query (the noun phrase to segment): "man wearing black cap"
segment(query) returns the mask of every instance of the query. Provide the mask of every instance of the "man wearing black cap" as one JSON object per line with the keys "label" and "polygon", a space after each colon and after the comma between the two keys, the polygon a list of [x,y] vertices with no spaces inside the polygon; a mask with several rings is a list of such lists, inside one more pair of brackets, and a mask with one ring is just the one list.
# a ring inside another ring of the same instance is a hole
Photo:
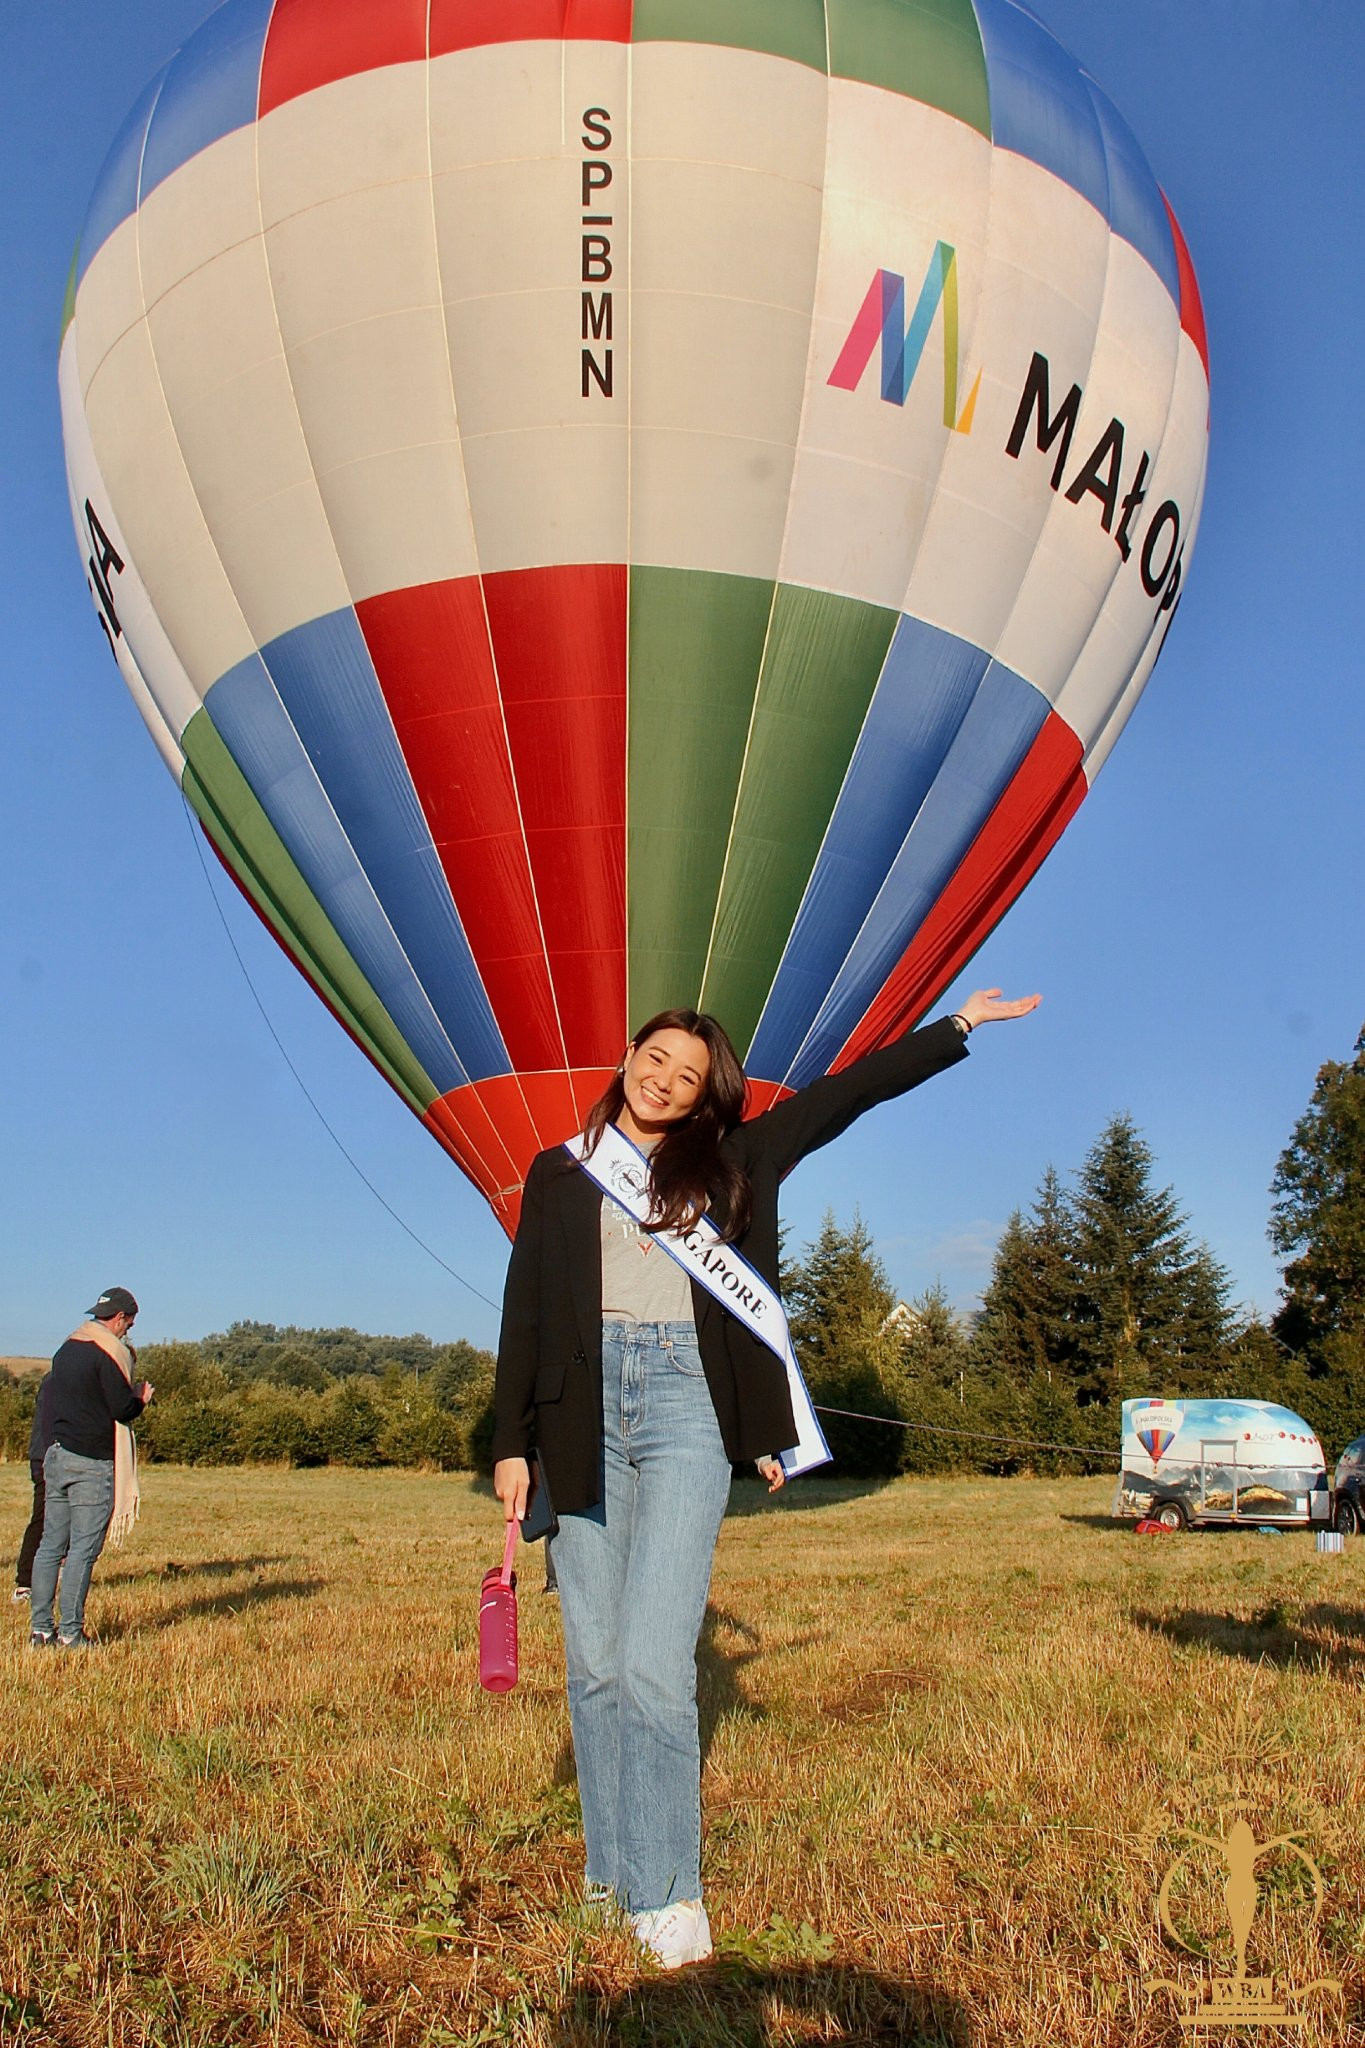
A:
{"label": "man wearing black cap", "polygon": [[[51,1373],[50,1417],[52,1441],[44,1459],[45,1505],[43,1534],[33,1565],[30,1643],[36,1647],[87,1648],[91,1642],[84,1629],[84,1608],[93,1568],[112,1526],[114,1542],[120,1541],[137,1515],[136,1449],[129,1425],[140,1416],[154,1391],[148,1382],[132,1383],[135,1354],[126,1341],[139,1307],[127,1288],[106,1288],[84,1322],[56,1352]],[[60,1626],[53,1618],[59,1572],[62,1577]]]}

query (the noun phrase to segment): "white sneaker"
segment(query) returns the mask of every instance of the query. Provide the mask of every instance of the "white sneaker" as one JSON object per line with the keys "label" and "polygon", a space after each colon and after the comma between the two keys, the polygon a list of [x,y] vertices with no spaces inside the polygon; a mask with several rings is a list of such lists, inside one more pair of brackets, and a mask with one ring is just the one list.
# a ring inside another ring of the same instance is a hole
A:
{"label": "white sneaker", "polygon": [[666,1971],[707,1959],[712,1953],[712,1942],[707,1914],[701,1900],[678,1901],[667,1907],[633,1913],[630,1921],[636,1940]]}

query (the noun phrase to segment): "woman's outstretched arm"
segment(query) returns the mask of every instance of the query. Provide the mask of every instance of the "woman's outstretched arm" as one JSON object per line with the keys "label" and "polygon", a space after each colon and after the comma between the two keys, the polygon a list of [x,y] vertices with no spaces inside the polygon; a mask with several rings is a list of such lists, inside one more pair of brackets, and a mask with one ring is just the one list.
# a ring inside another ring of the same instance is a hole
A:
{"label": "woman's outstretched arm", "polygon": [[[731,1136],[751,1159],[761,1151],[774,1161],[781,1176],[808,1154],[833,1140],[870,1108],[895,1098],[966,1057],[965,1037],[959,1025],[948,1016],[928,1026],[906,1033],[886,1047],[863,1057],[842,1071],[816,1080]],[[973,992],[954,1014],[969,1027],[1021,1017],[1038,1007],[1040,995],[1008,1000],[996,989]]]}

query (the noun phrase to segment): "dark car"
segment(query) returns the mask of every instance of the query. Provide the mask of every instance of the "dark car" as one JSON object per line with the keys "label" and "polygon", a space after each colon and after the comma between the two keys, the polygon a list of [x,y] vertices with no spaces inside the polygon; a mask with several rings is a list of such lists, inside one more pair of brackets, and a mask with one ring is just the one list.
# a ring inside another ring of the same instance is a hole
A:
{"label": "dark car", "polygon": [[1334,1528],[1346,1534],[1365,1532],[1365,1434],[1348,1444],[1337,1463],[1334,1484]]}

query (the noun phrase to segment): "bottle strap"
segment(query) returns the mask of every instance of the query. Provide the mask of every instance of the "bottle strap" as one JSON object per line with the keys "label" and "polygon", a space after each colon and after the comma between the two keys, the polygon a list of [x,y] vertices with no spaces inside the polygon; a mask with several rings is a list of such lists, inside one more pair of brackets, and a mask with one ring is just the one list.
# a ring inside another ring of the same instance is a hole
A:
{"label": "bottle strap", "polygon": [[519,1534],[519,1522],[513,1517],[507,1524],[507,1532],[500,1576],[503,1585],[510,1585],[514,1557]]}

